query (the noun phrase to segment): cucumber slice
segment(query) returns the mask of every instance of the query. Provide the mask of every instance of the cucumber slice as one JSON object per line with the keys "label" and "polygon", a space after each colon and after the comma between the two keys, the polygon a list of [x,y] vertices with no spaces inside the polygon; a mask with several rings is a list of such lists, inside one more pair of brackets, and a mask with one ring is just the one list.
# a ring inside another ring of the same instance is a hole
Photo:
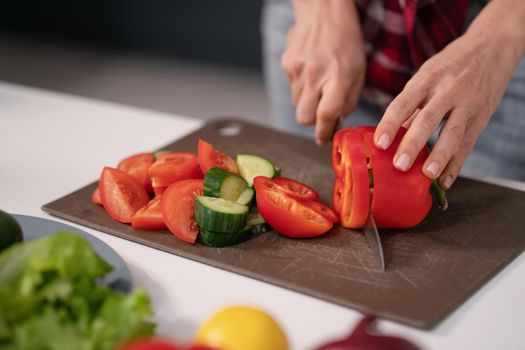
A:
{"label": "cucumber slice", "polygon": [[254,197],[255,192],[253,188],[249,188],[249,187],[245,189],[238,198],[237,197],[236,203],[244,205],[250,205]]}
{"label": "cucumber slice", "polygon": [[250,212],[247,217],[247,225],[252,226],[264,223],[266,222],[259,212]]}
{"label": "cucumber slice", "polygon": [[265,221],[258,211],[254,211],[256,212],[250,212],[247,217],[247,225],[252,227],[252,234],[255,234],[264,233],[272,230],[271,226]]}
{"label": "cucumber slice", "polygon": [[239,204],[220,198],[201,196],[197,196],[195,200],[194,215],[195,221],[201,228],[218,232],[235,232],[240,230],[245,226],[247,215],[249,209],[248,206]]}
{"label": "cucumber slice", "polygon": [[236,160],[241,176],[248,182],[249,186],[253,186],[253,179],[257,176],[265,176],[271,178],[275,177],[278,173],[277,169],[274,164],[265,158],[256,155],[250,154],[239,154],[236,156]]}
{"label": "cucumber slice", "polygon": [[204,195],[206,196],[222,198],[229,201],[236,201],[243,192],[248,186],[247,182],[242,177],[227,171],[218,167],[214,167],[208,170],[204,178]]}
{"label": "cucumber slice", "polygon": [[229,233],[217,232],[201,228],[200,233],[198,239],[200,243],[206,246],[213,247],[222,247],[234,245],[242,242],[248,239],[252,236],[252,226],[245,226],[242,230],[235,232]]}

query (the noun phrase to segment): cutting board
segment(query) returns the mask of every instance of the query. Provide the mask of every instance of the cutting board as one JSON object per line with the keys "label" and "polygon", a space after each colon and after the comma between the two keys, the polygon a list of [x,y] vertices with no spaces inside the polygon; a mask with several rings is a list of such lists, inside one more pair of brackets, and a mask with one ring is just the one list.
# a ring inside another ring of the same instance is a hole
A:
{"label": "cutting board", "polygon": [[[97,184],[93,183],[43,206],[43,210],[53,215],[147,246],[306,294],[354,309],[424,329],[432,328],[474,293],[522,252],[525,247],[525,193],[460,177],[449,192],[449,208],[445,213],[434,207],[428,216],[418,227],[408,230],[381,230],[387,268],[385,272],[379,272],[375,259],[362,233],[337,226],[322,237],[310,239],[290,239],[273,232],[265,233],[236,246],[221,248],[212,248],[184,243],[166,231],[140,231],[112,220],[101,207],[91,203],[90,197]],[[222,119],[207,124],[199,130],[163,148],[171,150],[196,152],[198,137],[202,138],[233,157],[237,153],[255,153],[273,160],[282,170],[283,176],[294,178],[315,188],[325,203],[331,203],[332,177],[330,147],[318,147],[310,140],[234,119]]]}

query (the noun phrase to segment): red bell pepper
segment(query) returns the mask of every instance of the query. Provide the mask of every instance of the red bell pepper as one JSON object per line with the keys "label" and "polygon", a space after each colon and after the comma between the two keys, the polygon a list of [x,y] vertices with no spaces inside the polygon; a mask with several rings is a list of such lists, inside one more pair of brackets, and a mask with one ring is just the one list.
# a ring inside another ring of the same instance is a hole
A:
{"label": "red bell pepper", "polygon": [[[432,205],[432,197],[429,191],[432,181],[424,175],[421,169],[423,164],[429,153],[427,146],[421,150],[409,171],[402,172],[393,167],[393,157],[407,129],[401,129],[389,148],[385,151],[376,147],[373,142],[374,127],[361,127],[354,129],[350,127],[338,131],[334,139],[333,150],[333,166],[336,177],[334,184],[334,208],[339,212],[341,224],[348,228],[358,228],[363,227],[370,212],[373,216],[378,227],[385,228],[408,228],[417,225],[426,217]],[[369,180],[369,168],[372,172]]]}

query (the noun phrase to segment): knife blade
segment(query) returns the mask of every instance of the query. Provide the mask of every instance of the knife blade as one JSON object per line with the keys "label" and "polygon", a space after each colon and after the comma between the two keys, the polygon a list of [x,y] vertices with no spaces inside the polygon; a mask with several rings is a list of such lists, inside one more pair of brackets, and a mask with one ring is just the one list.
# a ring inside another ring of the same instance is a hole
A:
{"label": "knife blade", "polygon": [[383,273],[386,269],[384,256],[381,242],[379,234],[374,218],[372,214],[370,214],[367,220],[363,229],[364,234],[367,240],[369,246],[373,252],[376,257],[379,264],[379,268]]}

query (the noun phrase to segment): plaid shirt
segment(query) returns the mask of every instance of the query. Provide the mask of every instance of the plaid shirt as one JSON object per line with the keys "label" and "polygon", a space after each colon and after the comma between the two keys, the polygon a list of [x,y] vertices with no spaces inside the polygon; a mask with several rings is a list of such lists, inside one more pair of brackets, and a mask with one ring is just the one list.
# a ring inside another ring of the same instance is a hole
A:
{"label": "plaid shirt", "polygon": [[468,5],[468,0],[356,0],[364,35],[367,60],[366,82],[363,92],[363,96],[366,100],[384,110],[395,96],[400,93],[410,78],[427,59],[444,48],[449,43],[462,33]]}

